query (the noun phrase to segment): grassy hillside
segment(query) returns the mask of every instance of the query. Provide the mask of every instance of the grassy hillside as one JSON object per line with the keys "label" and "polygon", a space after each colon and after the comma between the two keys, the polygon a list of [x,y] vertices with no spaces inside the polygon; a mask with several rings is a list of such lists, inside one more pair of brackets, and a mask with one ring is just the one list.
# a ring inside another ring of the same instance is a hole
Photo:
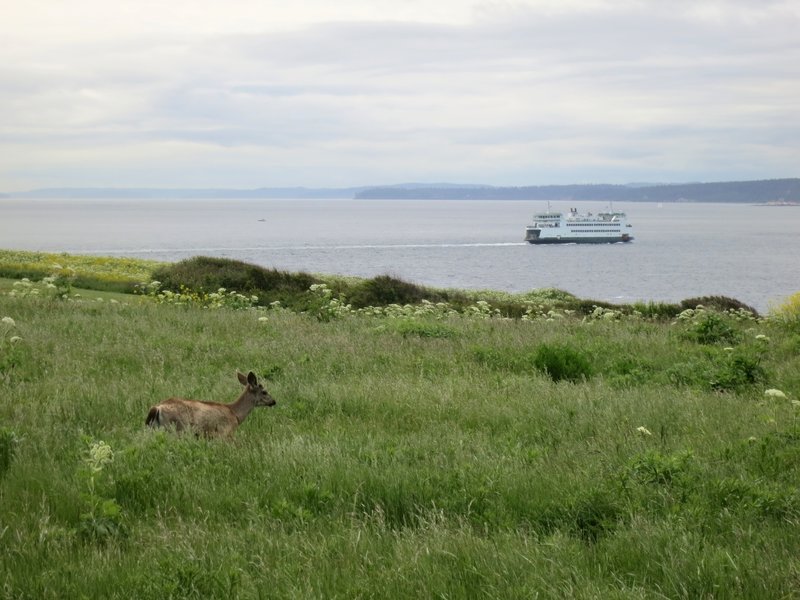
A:
{"label": "grassy hillside", "polygon": [[[278,308],[204,308],[196,300],[154,302],[145,298],[59,300],[57,295],[0,295],[0,596],[7,598],[516,598],[795,597],[800,576],[800,408],[800,329],[795,318],[759,322],[742,312],[689,311],[676,320],[657,321],[599,308],[588,316],[563,310],[532,310],[524,320],[504,320],[487,304],[475,304],[458,314],[433,304],[352,312],[318,287],[305,315]],[[279,404],[256,410],[230,440],[206,440],[145,430],[148,406],[172,395],[232,402],[240,391],[235,370],[255,370]]]}

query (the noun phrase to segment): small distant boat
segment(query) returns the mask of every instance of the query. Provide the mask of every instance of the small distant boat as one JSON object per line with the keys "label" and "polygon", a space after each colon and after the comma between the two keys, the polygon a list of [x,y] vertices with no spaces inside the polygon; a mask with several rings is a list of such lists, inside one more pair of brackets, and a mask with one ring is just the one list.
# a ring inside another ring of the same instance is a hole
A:
{"label": "small distant boat", "polygon": [[629,242],[634,239],[632,225],[627,222],[626,214],[622,212],[601,212],[595,215],[591,213],[579,214],[577,209],[572,208],[567,215],[561,212],[546,212],[534,214],[533,224],[526,227],[525,241],[534,244],[576,243],[606,243]]}

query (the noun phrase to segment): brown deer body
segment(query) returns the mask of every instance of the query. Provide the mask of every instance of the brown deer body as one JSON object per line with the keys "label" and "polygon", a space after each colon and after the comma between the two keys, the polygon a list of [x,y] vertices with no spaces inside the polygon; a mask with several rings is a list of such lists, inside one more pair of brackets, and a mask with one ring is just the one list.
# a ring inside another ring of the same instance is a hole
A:
{"label": "brown deer body", "polygon": [[256,406],[274,406],[276,402],[257,380],[256,375],[251,371],[247,376],[237,371],[237,378],[246,388],[235,402],[228,404],[193,400],[175,397],[170,398],[150,408],[145,424],[151,427],[173,427],[177,431],[190,430],[208,437],[223,436],[232,434]]}

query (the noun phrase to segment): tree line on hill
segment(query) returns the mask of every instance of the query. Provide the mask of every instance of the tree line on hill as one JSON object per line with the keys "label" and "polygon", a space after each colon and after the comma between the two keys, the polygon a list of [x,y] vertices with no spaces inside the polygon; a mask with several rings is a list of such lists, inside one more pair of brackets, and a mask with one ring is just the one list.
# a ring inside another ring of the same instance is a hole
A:
{"label": "tree line on hill", "polygon": [[124,188],[51,188],[12,193],[0,194],[4,198],[111,199],[138,199],[142,198],[177,199],[405,199],[510,200],[628,201],[675,202],[731,202],[735,203],[800,202],[800,178],[730,182],[667,184],[631,184],[627,185],[589,184],[528,186],[516,187],[442,183],[408,183],[388,186],[333,188],[286,187],[248,189]]}
{"label": "tree line on hill", "polygon": [[479,186],[469,187],[403,187],[399,186],[367,188],[354,194],[356,199],[448,199],[471,200],[546,200],[664,202],[726,202],[737,203],[800,202],[800,178],[733,182],[640,185],[583,184],[507,187]]}

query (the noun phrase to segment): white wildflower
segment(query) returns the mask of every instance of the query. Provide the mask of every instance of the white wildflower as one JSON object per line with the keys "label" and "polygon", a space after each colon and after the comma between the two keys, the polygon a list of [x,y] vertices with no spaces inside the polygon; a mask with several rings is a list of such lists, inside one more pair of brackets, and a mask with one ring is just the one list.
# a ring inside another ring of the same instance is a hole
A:
{"label": "white wildflower", "polygon": [[99,442],[94,442],[90,445],[88,455],[85,462],[93,472],[98,472],[102,470],[104,466],[112,462],[114,458],[114,454],[112,448],[105,441],[97,441]]}
{"label": "white wildflower", "polygon": [[781,399],[786,399],[786,395],[783,391],[776,389],[773,388],[765,390],[764,395],[770,398]]}
{"label": "white wildflower", "polygon": [[263,316],[258,318],[258,321],[262,323],[265,323],[269,321],[269,318],[265,316]]}
{"label": "white wildflower", "polygon": [[643,426],[639,426],[636,430],[638,432],[642,435],[645,436],[650,436],[653,434],[647,428]]}
{"label": "white wildflower", "polygon": [[22,341],[22,338],[19,336],[12,336],[9,340],[9,342],[13,344]]}
{"label": "white wildflower", "polygon": [[759,341],[766,342],[765,343],[770,341],[769,337],[763,334],[759,334],[755,336],[755,340]]}
{"label": "white wildflower", "polygon": [[1,319],[2,323],[7,325],[11,327],[15,327],[15,322],[11,317],[5,316]]}

